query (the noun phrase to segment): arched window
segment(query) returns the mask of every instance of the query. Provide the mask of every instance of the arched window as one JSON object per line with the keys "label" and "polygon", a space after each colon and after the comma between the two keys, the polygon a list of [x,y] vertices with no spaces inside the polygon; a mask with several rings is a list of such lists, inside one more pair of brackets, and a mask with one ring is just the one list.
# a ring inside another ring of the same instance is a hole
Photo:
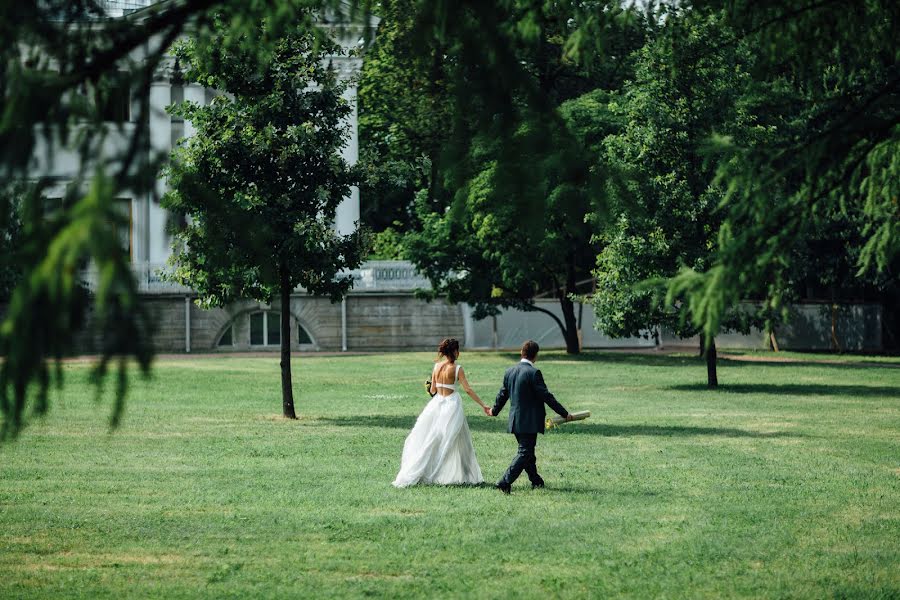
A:
{"label": "arched window", "polygon": [[280,345],[280,313],[272,311],[265,311],[250,314],[250,342],[251,346],[263,346]]}
{"label": "arched window", "polygon": [[218,345],[219,347],[226,346],[234,346],[234,338],[233,331],[234,327],[232,323],[225,331],[224,331],[219,340]]}
{"label": "arched window", "polygon": [[311,345],[314,343],[311,337],[307,331],[302,325],[298,324],[298,343],[302,345]]}

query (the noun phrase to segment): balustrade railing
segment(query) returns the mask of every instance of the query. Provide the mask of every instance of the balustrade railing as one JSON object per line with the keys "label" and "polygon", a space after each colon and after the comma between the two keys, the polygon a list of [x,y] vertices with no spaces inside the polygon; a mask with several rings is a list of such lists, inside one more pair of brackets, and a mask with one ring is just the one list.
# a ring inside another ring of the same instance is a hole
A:
{"label": "balustrade railing", "polygon": [[411,262],[405,261],[367,261],[358,269],[352,271],[355,280],[353,290],[360,292],[412,291],[416,289],[430,289],[431,285],[428,279],[419,273]]}
{"label": "balustrade railing", "polygon": [[[411,292],[417,289],[430,289],[430,283],[427,278],[418,273],[414,265],[407,261],[368,261],[359,268],[349,272],[354,278],[353,292],[375,293],[380,292]],[[163,274],[172,267],[164,263],[134,263],[132,267],[139,291],[146,294],[189,294],[192,290],[188,287],[166,280]],[[83,272],[82,279],[89,289],[94,290],[98,279],[96,269],[88,269]]]}

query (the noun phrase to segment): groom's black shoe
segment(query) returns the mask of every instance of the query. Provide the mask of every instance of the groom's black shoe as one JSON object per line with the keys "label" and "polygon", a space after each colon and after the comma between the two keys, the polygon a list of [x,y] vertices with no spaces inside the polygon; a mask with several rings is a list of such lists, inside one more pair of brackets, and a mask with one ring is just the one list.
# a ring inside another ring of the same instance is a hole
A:
{"label": "groom's black shoe", "polygon": [[505,494],[509,495],[511,492],[511,485],[503,482],[498,482],[495,487]]}
{"label": "groom's black shoe", "polygon": [[544,480],[540,480],[536,482],[532,482],[532,489],[541,489],[545,487]]}

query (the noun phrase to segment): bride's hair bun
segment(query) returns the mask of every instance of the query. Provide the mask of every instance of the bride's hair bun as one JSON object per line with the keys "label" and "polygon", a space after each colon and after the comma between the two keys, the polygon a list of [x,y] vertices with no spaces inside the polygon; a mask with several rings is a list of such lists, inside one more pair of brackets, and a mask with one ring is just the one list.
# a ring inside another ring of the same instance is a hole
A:
{"label": "bride's hair bun", "polygon": [[453,338],[447,338],[442,341],[439,346],[438,349],[439,356],[443,356],[448,358],[452,362],[455,360],[456,354],[459,350],[459,341]]}

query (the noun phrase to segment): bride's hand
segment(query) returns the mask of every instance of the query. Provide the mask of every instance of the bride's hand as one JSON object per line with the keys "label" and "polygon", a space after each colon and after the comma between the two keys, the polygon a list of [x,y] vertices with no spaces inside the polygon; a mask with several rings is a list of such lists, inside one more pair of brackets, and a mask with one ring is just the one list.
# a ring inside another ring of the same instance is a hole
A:
{"label": "bride's hand", "polygon": [[481,407],[482,408],[486,415],[489,416],[493,416],[492,411],[492,410],[489,406],[485,405]]}

